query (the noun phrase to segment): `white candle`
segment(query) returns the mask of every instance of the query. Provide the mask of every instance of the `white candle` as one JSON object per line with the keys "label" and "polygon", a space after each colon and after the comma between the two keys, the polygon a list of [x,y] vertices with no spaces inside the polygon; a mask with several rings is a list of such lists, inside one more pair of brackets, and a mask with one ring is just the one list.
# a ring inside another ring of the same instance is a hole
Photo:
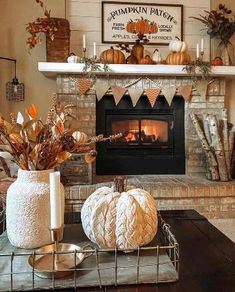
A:
{"label": "white candle", "polygon": [[60,228],[62,224],[62,217],[61,202],[60,183],[60,172],[56,171],[58,172],[54,172],[50,173],[50,200],[51,220],[51,226],[49,226],[53,229]]}
{"label": "white candle", "polygon": [[204,39],[202,37],[201,42],[201,52],[204,52]]}
{"label": "white candle", "polygon": [[94,42],[93,45],[93,51],[94,49],[93,54],[95,58],[96,55],[96,42]]}
{"label": "white candle", "polygon": [[86,38],[84,33],[83,35],[83,49],[87,48],[86,47]]}
{"label": "white candle", "polygon": [[196,47],[196,58],[199,59],[199,44],[197,44]]}

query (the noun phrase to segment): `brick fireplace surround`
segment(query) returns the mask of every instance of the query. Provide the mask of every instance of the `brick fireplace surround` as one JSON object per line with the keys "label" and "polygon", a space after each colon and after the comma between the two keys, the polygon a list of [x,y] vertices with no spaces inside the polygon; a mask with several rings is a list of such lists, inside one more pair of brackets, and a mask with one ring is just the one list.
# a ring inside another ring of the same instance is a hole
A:
{"label": "brick fireplace surround", "polygon": [[[208,113],[213,113],[220,117],[222,109],[224,108],[226,83],[225,78],[214,77],[213,82],[209,85],[206,99],[205,101],[195,89],[192,93],[192,98],[190,102],[185,102],[185,125],[186,175],[154,175],[128,176],[128,184],[138,187],[142,187],[152,194],[156,200],[158,209],[195,209],[208,218],[216,223],[216,219],[224,219],[233,220],[225,222],[234,222],[235,218],[235,181],[225,182],[216,182],[208,181],[205,177],[205,161],[203,152],[199,141],[189,116],[190,111],[197,114]],[[96,135],[96,104],[95,85],[89,90],[85,96],[79,96],[77,89],[77,80],[85,77],[80,74],[56,73],[57,91],[62,103],[72,103],[76,104],[76,109],[75,113],[79,122],[80,129],[90,135]],[[71,184],[66,186],[66,196],[76,201],[81,206],[86,198],[97,188],[104,185],[110,185],[113,177],[109,176],[96,176],[94,166],[86,165],[83,161],[83,157],[74,155],[73,159],[64,165],[62,171],[69,177]],[[176,77],[152,75],[150,77],[153,82],[144,78],[133,86],[139,88],[147,88],[177,86],[182,85],[191,84],[191,79],[185,75]],[[101,74],[97,76],[97,83],[104,83],[123,87],[141,76],[134,74],[130,75],[112,74],[108,77]]]}

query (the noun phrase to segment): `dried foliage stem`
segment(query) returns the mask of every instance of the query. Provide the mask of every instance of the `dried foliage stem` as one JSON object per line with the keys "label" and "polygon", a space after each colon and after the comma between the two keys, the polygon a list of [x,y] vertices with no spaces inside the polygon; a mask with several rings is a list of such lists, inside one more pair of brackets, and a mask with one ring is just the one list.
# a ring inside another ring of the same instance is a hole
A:
{"label": "dried foliage stem", "polygon": [[26,43],[28,46],[29,51],[37,45],[42,43],[41,34],[43,33],[52,40],[54,39],[54,35],[57,30],[56,24],[54,20],[51,16],[51,10],[47,10],[44,5],[43,1],[39,0],[35,0],[36,3],[39,4],[43,11],[44,18],[38,18],[34,21],[30,22],[26,25],[26,29],[30,36],[26,38]]}
{"label": "dried foliage stem", "polygon": [[228,43],[229,39],[231,38],[235,31],[235,16],[233,15],[232,14],[232,10],[228,9],[224,4],[219,4],[219,6],[217,10],[205,11],[206,15],[199,15],[199,17],[190,17],[197,20],[201,22],[205,25],[205,29],[207,30],[207,34],[210,35],[210,38],[215,38],[219,39],[224,43]]}
{"label": "dried foliage stem", "polygon": [[17,118],[11,113],[11,123],[8,122],[0,115],[0,149],[9,152],[21,169],[28,170],[43,170],[52,168],[70,158],[72,152],[86,153],[85,158],[87,162],[91,162],[95,159],[97,152],[93,149],[97,142],[113,141],[121,137],[121,134],[113,135],[109,137],[105,137],[102,135],[81,141],[74,138],[74,133],[78,132],[79,128],[72,112],[74,105],[71,104],[64,106],[60,103],[56,96],[54,96],[52,106],[48,113],[47,119],[45,124],[39,119],[37,119],[38,111],[35,105],[31,105],[26,111],[27,115],[28,115],[26,120],[24,119],[22,114],[19,112]]}

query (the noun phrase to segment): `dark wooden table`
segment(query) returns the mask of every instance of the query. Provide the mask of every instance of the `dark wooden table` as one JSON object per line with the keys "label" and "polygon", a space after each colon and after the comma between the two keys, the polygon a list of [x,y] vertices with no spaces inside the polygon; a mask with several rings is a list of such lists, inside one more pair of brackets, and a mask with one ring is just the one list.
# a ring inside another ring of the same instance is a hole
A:
{"label": "dark wooden table", "polygon": [[[96,288],[90,289],[78,289],[77,291],[92,292],[96,291],[117,292],[182,292],[235,292],[235,244],[210,223],[207,219],[193,210],[187,210],[183,211],[162,211],[161,214],[164,220],[170,224],[172,232],[176,237],[179,243],[180,249],[180,268],[179,281],[175,283],[155,285],[136,285],[125,287],[109,287],[102,289]],[[67,289],[65,291],[75,291]]]}

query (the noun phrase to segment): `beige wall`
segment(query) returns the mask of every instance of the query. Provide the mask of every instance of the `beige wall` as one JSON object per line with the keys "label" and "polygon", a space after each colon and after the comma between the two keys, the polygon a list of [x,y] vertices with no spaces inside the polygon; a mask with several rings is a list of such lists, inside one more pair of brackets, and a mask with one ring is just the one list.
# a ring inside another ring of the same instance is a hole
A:
{"label": "beige wall", "polygon": [[[30,56],[27,52],[25,41],[27,34],[25,28],[26,23],[42,16],[41,8],[32,0],[22,0],[18,1],[12,0],[0,0],[0,9],[1,13],[0,26],[0,56],[15,58],[17,59],[18,79],[25,84],[25,102],[10,102],[5,99],[5,83],[13,78],[13,63],[9,63],[5,61],[0,60],[0,111],[6,116],[9,112],[19,110],[23,111],[29,104],[34,103],[38,105],[42,117],[46,118],[46,113],[49,108],[50,100],[50,96],[55,90],[55,80],[44,77],[37,69],[37,65],[38,61],[45,61],[45,43],[33,49]],[[82,22],[77,32],[73,25],[81,20],[76,15],[76,2],[86,2],[89,7],[94,5],[100,2],[100,0],[83,0],[79,1],[71,0],[45,0],[46,7],[52,10],[52,16],[59,17],[64,17],[66,8],[67,10],[66,15],[69,19],[71,23],[72,33],[71,38],[72,48],[77,54],[81,54],[81,34],[87,29],[86,20],[89,21],[85,15],[81,18]],[[235,82],[228,82],[227,104],[230,109],[230,121],[235,124]],[[189,14],[193,15],[198,9],[198,4],[201,0],[196,5],[194,0],[181,0],[182,4],[186,6]],[[189,43],[193,51],[195,41],[201,36],[200,30],[197,36],[190,37],[190,32],[188,35]],[[226,4],[235,12],[235,0],[225,0],[221,2]],[[211,0],[211,7],[216,8],[220,2],[219,0]],[[100,34],[95,33],[94,36],[100,38]],[[89,9],[86,9],[80,13],[86,13]],[[208,5],[208,0],[206,0],[204,5]],[[166,1],[157,1],[165,4]],[[101,9],[97,9],[98,15]],[[168,3],[176,2],[173,0]],[[146,1],[149,2],[156,2],[154,1]]]}
{"label": "beige wall", "polygon": [[[55,91],[56,87],[55,80],[46,78],[37,70],[37,63],[40,61],[45,61],[45,43],[33,49],[31,55],[27,52],[25,40],[27,36],[25,28],[26,23],[34,20],[38,17],[42,17],[43,13],[38,4],[33,0],[22,0],[18,1],[14,0],[0,0],[0,7],[1,14],[0,23],[0,56],[13,58],[17,59],[17,76],[20,82],[25,83],[25,101],[19,102],[7,101],[5,95],[5,83],[13,78],[14,70],[14,64],[11,62],[0,60],[0,111],[6,116],[9,112],[21,110],[23,113],[25,108],[33,102],[39,106],[41,114],[44,118],[49,107],[50,95]],[[52,10],[51,16],[61,17],[65,17],[65,0],[46,0],[45,2],[47,8]]]}

